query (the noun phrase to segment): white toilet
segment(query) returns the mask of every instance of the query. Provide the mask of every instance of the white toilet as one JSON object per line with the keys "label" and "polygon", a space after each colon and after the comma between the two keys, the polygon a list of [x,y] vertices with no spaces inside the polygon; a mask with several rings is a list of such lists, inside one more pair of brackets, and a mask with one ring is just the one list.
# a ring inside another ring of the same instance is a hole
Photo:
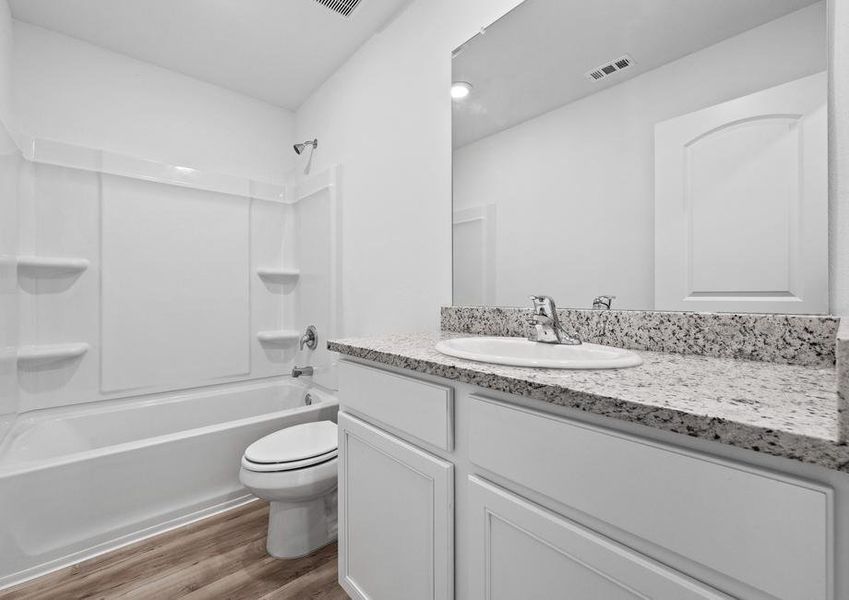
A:
{"label": "white toilet", "polygon": [[241,461],[240,481],[255,495],[270,502],[269,526],[267,540],[267,553],[278,558],[294,558],[304,556],[335,540],[337,535],[337,456],[338,448],[337,425],[329,420],[292,426],[264,437],[250,445],[246,450]]}

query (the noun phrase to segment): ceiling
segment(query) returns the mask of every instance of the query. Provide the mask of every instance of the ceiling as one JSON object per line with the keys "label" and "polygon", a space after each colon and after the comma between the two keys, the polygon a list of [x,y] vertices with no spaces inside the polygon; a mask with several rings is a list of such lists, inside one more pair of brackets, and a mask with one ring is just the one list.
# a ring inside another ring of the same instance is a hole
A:
{"label": "ceiling", "polygon": [[369,38],[383,27],[408,4],[411,0],[363,0],[348,19],[311,0],[9,0],[14,18],[77,38],[291,110],[295,109]]}
{"label": "ceiling", "polygon": [[[453,80],[469,81],[474,86],[471,96],[454,103],[454,146],[459,147],[629,79],[723,40],[817,2],[816,0],[534,0],[528,0],[463,46],[453,60]],[[589,70],[626,54],[634,58],[635,65],[597,83],[584,77]]]}

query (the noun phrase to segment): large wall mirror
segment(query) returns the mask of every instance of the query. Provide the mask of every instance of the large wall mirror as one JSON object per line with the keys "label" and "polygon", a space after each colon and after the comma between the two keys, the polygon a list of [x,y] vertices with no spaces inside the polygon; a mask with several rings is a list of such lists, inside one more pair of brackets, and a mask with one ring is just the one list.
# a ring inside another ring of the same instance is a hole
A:
{"label": "large wall mirror", "polygon": [[526,306],[528,294],[551,294],[562,307],[590,308],[597,295],[615,296],[614,309],[805,313],[828,313],[827,10],[825,0],[528,0],[455,51],[453,58],[453,300],[456,305]]}

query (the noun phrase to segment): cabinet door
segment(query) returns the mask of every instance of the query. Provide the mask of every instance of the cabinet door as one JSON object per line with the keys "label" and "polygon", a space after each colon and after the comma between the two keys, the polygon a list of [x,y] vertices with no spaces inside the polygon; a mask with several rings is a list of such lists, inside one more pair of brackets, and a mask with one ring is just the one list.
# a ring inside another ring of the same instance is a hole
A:
{"label": "cabinet door", "polygon": [[472,550],[470,600],[548,600],[557,599],[580,600],[624,600],[628,599],[685,600],[728,599],[725,595],[589,530],[474,476],[469,477]]}
{"label": "cabinet door", "polygon": [[453,465],[404,442],[345,413],[339,413],[339,450],[340,458],[339,485],[339,579],[342,586],[352,598],[363,600],[451,600],[453,596]]}

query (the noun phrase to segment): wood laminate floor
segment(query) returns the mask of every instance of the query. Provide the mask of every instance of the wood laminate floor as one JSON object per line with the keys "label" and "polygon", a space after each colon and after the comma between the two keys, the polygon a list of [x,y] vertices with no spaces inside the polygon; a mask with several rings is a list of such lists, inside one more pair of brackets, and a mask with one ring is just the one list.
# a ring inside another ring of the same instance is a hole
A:
{"label": "wood laminate floor", "polygon": [[7,590],[0,591],[0,600],[110,600],[169,599],[211,600],[348,600],[347,596],[337,582],[337,549],[334,543],[304,558],[292,560],[274,559],[265,553],[268,506],[261,501],[248,504],[66,568]]}

